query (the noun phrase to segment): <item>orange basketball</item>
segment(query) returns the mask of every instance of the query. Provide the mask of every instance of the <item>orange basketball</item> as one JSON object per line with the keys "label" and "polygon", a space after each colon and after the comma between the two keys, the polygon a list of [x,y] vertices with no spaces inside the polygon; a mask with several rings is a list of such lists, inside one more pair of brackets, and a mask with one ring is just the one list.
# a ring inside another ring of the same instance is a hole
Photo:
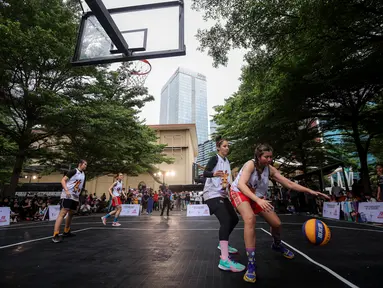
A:
{"label": "orange basketball", "polygon": [[306,239],[312,244],[321,246],[325,245],[330,241],[331,237],[331,232],[327,225],[322,221],[317,219],[310,219],[304,223],[302,227],[302,231]]}

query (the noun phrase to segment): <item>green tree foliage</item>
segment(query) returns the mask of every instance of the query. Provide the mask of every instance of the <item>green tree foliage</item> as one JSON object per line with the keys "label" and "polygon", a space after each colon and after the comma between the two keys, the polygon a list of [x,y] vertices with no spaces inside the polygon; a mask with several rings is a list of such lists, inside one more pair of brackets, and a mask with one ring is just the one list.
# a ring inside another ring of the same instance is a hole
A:
{"label": "green tree foliage", "polygon": [[[197,36],[200,41],[202,51],[206,49],[213,58],[215,66],[228,63],[227,52],[233,48],[244,48],[248,50],[246,57],[247,66],[244,70],[243,83],[247,88],[244,93],[240,88],[241,99],[249,106],[253,105],[255,109],[247,108],[247,115],[236,109],[232,115],[241,119],[241,123],[233,122],[242,125],[243,138],[251,137],[245,126],[268,119],[267,125],[277,127],[282,123],[286,123],[280,129],[281,138],[293,132],[287,127],[316,117],[321,120],[321,132],[337,130],[353,140],[354,148],[358,154],[365,190],[369,190],[367,155],[372,140],[383,133],[383,108],[381,103],[383,84],[383,55],[381,27],[383,23],[383,5],[380,1],[241,1],[194,0],[194,8],[204,10],[206,19],[215,19],[217,23],[209,29],[199,31]],[[222,109],[233,105],[231,100]],[[249,114],[255,119],[247,122]],[[260,105],[254,106],[251,102],[256,102]]]}
{"label": "green tree foliage", "polygon": [[78,14],[78,2],[57,0],[31,0],[25,1],[7,0],[0,2],[0,107],[0,132],[3,138],[14,147],[9,153],[14,158],[9,193],[14,193],[21,172],[28,159],[34,159],[46,164],[69,163],[76,163],[79,158],[87,158],[89,164],[90,176],[119,171],[135,175],[148,169],[153,169],[152,164],[170,160],[161,155],[162,146],[157,145],[155,134],[139,121],[137,114],[146,102],[152,100],[145,88],[135,88],[130,86],[127,80],[126,65],[118,72],[109,72],[106,67],[98,67],[72,68],[70,62],[76,41],[79,21]]}
{"label": "green tree foliage", "polygon": [[1,150],[0,157],[0,187],[4,184],[8,184],[10,180],[11,174],[12,176],[12,165],[14,157],[14,152],[16,151],[16,147],[15,143],[13,143],[8,139],[2,135],[0,135],[0,152]]}
{"label": "green tree foliage", "polygon": [[165,145],[157,145],[157,139],[154,131],[139,121],[138,113],[145,103],[153,100],[153,96],[147,96],[147,89],[143,87],[132,87],[128,84],[129,76],[128,65],[123,65],[116,71],[100,71],[95,78],[95,82],[90,86],[87,96],[71,101],[76,104],[70,107],[71,117],[66,123],[72,123],[66,130],[63,124],[62,137],[58,144],[59,148],[50,160],[57,165],[66,163],[69,159],[75,163],[77,159],[83,158],[88,161],[88,173],[90,177],[108,173],[122,172],[131,175],[138,175],[144,171],[153,172],[152,164],[166,162],[170,163],[170,159],[166,158],[162,152]]}

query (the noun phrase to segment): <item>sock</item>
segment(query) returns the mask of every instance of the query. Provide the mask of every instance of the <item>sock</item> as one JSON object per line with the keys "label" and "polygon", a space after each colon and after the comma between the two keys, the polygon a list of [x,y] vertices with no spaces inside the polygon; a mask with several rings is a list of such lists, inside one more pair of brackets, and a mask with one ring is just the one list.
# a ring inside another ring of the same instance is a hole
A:
{"label": "sock", "polygon": [[59,235],[59,231],[54,231],[53,237],[56,237],[54,236]]}
{"label": "sock", "polygon": [[116,217],[115,217],[113,222],[118,222],[118,218]]}
{"label": "sock", "polygon": [[67,228],[66,226],[64,229],[64,233],[68,233],[70,231],[70,227]]}
{"label": "sock", "polygon": [[104,216],[105,218],[109,218],[111,215],[109,213]]}
{"label": "sock", "polygon": [[228,241],[220,241],[221,255],[221,259],[223,260],[227,260],[229,255],[228,248]]}
{"label": "sock", "polygon": [[255,265],[255,250],[257,249],[253,248],[246,248],[246,252],[248,259],[248,263],[252,265]]}

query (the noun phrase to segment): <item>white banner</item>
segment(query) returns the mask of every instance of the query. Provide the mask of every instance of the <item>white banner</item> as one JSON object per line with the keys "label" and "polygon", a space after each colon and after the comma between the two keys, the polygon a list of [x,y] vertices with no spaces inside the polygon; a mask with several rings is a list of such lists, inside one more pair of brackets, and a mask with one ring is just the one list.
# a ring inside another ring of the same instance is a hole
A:
{"label": "white banner", "polygon": [[340,220],[340,209],[341,203],[337,202],[324,202],[323,205],[323,217],[327,218],[336,219]]}
{"label": "white banner", "polygon": [[140,205],[138,204],[122,204],[122,209],[120,215],[121,216],[139,216],[140,214]]}
{"label": "white banner", "polygon": [[383,223],[383,202],[360,202],[359,205],[358,211],[362,222],[368,222]]}
{"label": "white banner", "polygon": [[6,226],[10,225],[10,208],[8,207],[0,207],[0,226]]}
{"label": "white banner", "polygon": [[210,216],[210,212],[208,206],[205,204],[199,204],[195,205],[187,205],[187,217],[202,216]]}
{"label": "white banner", "polygon": [[40,192],[16,192],[15,195],[21,197],[31,196],[30,197],[37,195],[39,197],[45,197],[43,196],[52,197],[60,197],[60,196],[62,192],[60,191],[44,191]]}
{"label": "white banner", "polygon": [[60,210],[60,205],[48,205],[49,221],[55,221],[57,218],[59,214]]}

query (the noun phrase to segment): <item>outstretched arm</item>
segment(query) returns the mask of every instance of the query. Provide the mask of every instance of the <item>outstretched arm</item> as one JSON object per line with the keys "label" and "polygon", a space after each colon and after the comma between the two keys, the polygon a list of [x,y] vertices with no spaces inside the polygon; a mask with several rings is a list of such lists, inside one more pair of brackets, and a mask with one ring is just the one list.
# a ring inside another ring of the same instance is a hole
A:
{"label": "outstretched arm", "polygon": [[330,198],[329,196],[320,192],[314,191],[308,188],[298,184],[288,179],[281,175],[277,169],[275,167],[269,166],[271,178],[278,182],[283,186],[288,189],[289,189],[300,192],[311,194],[315,196],[319,196],[321,197],[329,200]]}

